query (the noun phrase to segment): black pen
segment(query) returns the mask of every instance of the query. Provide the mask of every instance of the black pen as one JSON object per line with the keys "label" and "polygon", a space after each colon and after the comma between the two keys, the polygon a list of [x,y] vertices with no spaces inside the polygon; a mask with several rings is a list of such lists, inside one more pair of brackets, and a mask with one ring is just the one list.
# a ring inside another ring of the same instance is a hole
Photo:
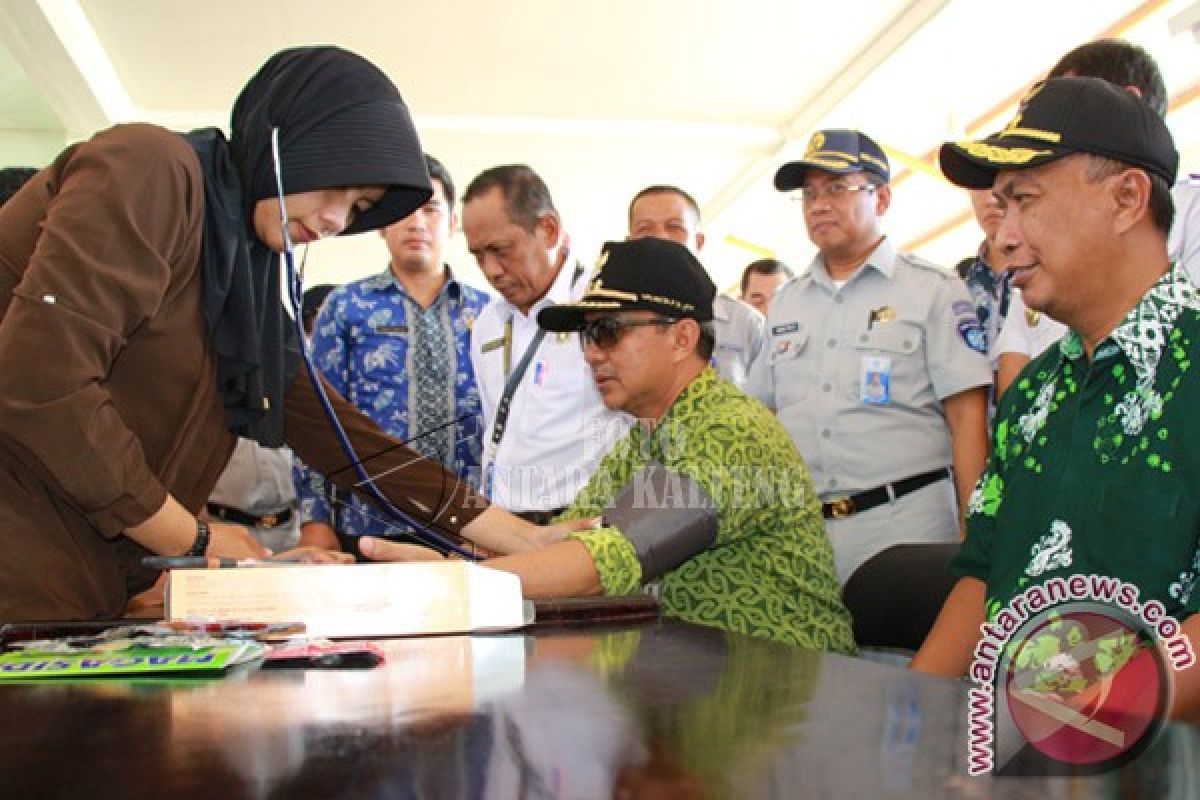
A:
{"label": "black pen", "polygon": [[300,563],[294,560],[282,560],[239,559],[224,557],[196,556],[148,556],[142,558],[142,565],[147,568],[160,570],[192,568],[199,569],[285,566]]}

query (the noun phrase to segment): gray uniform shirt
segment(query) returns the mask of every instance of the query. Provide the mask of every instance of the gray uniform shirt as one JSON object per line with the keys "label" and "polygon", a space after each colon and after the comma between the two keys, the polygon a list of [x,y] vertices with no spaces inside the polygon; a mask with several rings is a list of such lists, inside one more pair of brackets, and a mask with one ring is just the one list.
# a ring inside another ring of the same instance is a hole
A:
{"label": "gray uniform shirt", "polygon": [[714,300],[714,328],[716,342],[712,360],[712,364],[720,376],[745,392],[752,364],[758,357],[763,346],[764,320],[762,315],[746,304],[718,292]]}
{"label": "gray uniform shirt", "polygon": [[[950,440],[941,399],[991,383],[985,340],[968,290],[959,277],[908,254],[897,254],[886,238],[841,288],[836,287],[819,255],[807,271],[780,288],[768,311],[765,350],[752,369],[749,392],[774,408],[803,456],[823,501],[851,494],[953,464]],[[953,492],[930,486],[890,505],[827,523],[843,582],[865,557],[891,544],[956,536]],[[911,517],[896,525],[901,506],[913,506]]]}

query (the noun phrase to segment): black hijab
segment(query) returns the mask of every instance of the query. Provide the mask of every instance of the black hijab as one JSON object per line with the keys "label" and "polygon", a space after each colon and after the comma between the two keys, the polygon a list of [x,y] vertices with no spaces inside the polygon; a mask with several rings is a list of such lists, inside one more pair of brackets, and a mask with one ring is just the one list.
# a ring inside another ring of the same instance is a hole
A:
{"label": "black hijab", "polygon": [[343,233],[355,233],[383,227],[405,217],[428,200],[432,191],[421,148],[412,121],[396,87],[378,68],[355,54],[335,47],[306,47],[281,51],[268,60],[242,91],[234,105],[229,142],[217,128],[198,130],[186,135],[198,156],[204,173],[206,202],[202,257],[204,313],[217,358],[217,377],[230,431],[272,448],[283,444],[283,393],[301,363],[293,323],[283,309],[280,271],[274,253],[257,238],[251,214],[257,201],[277,195],[270,135],[278,127],[284,194],[347,186],[387,186],[386,194],[368,211],[357,216]]}

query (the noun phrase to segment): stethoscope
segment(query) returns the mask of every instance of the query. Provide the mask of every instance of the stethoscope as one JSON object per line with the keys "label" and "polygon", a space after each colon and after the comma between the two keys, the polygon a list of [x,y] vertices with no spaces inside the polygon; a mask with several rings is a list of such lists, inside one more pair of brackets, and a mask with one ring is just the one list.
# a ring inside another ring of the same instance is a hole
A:
{"label": "stethoscope", "polygon": [[[303,274],[295,266],[294,248],[289,229],[282,175],[278,135],[280,130],[276,126],[271,132],[271,147],[280,216],[280,223],[284,247],[281,255],[285,264],[292,317],[306,370],[315,393],[343,451],[359,480],[358,486],[364,489],[386,514],[393,520],[410,526],[415,538],[442,553],[453,552],[469,560],[477,560],[479,557],[436,532],[398,508],[382,493],[365,467],[334,409],[313,360],[303,327],[302,314]],[[444,506],[439,509],[435,518],[446,510]]]}

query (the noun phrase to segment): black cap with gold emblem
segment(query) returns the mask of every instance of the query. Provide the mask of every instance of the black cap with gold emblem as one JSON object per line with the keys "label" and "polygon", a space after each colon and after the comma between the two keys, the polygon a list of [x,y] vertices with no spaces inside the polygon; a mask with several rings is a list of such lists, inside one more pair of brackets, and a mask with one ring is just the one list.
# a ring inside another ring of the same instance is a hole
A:
{"label": "black cap with gold emblem", "polygon": [[595,273],[586,292],[578,302],[547,307],[538,314],[537,323],[546,330],[560,332],[582,330],[588,313],[639,310],[654,311],[675,319],[688,318],[704,321],[713,320],[713,304],[716,288],[703,267],[690,250],[676,242],[653,238],[606,243],[598,260]]}
{"label": "black cap with gold emblem", "polygon": [[1145,102],[1129,91],[1098,78],[1089,77],[1052,78],[1034,87],[1024,99],[1015,118],[1001,131],[980,141],[946,142],[940,149],[940,167],[950,181],[965,188],[985,189],[992,187],[998,171],[1031,168],[1077,153],[1096,155],[1144,169],[1163,178],[1169,185],[1174,183],[1179,160],[1172,138],[1164,122]]}

